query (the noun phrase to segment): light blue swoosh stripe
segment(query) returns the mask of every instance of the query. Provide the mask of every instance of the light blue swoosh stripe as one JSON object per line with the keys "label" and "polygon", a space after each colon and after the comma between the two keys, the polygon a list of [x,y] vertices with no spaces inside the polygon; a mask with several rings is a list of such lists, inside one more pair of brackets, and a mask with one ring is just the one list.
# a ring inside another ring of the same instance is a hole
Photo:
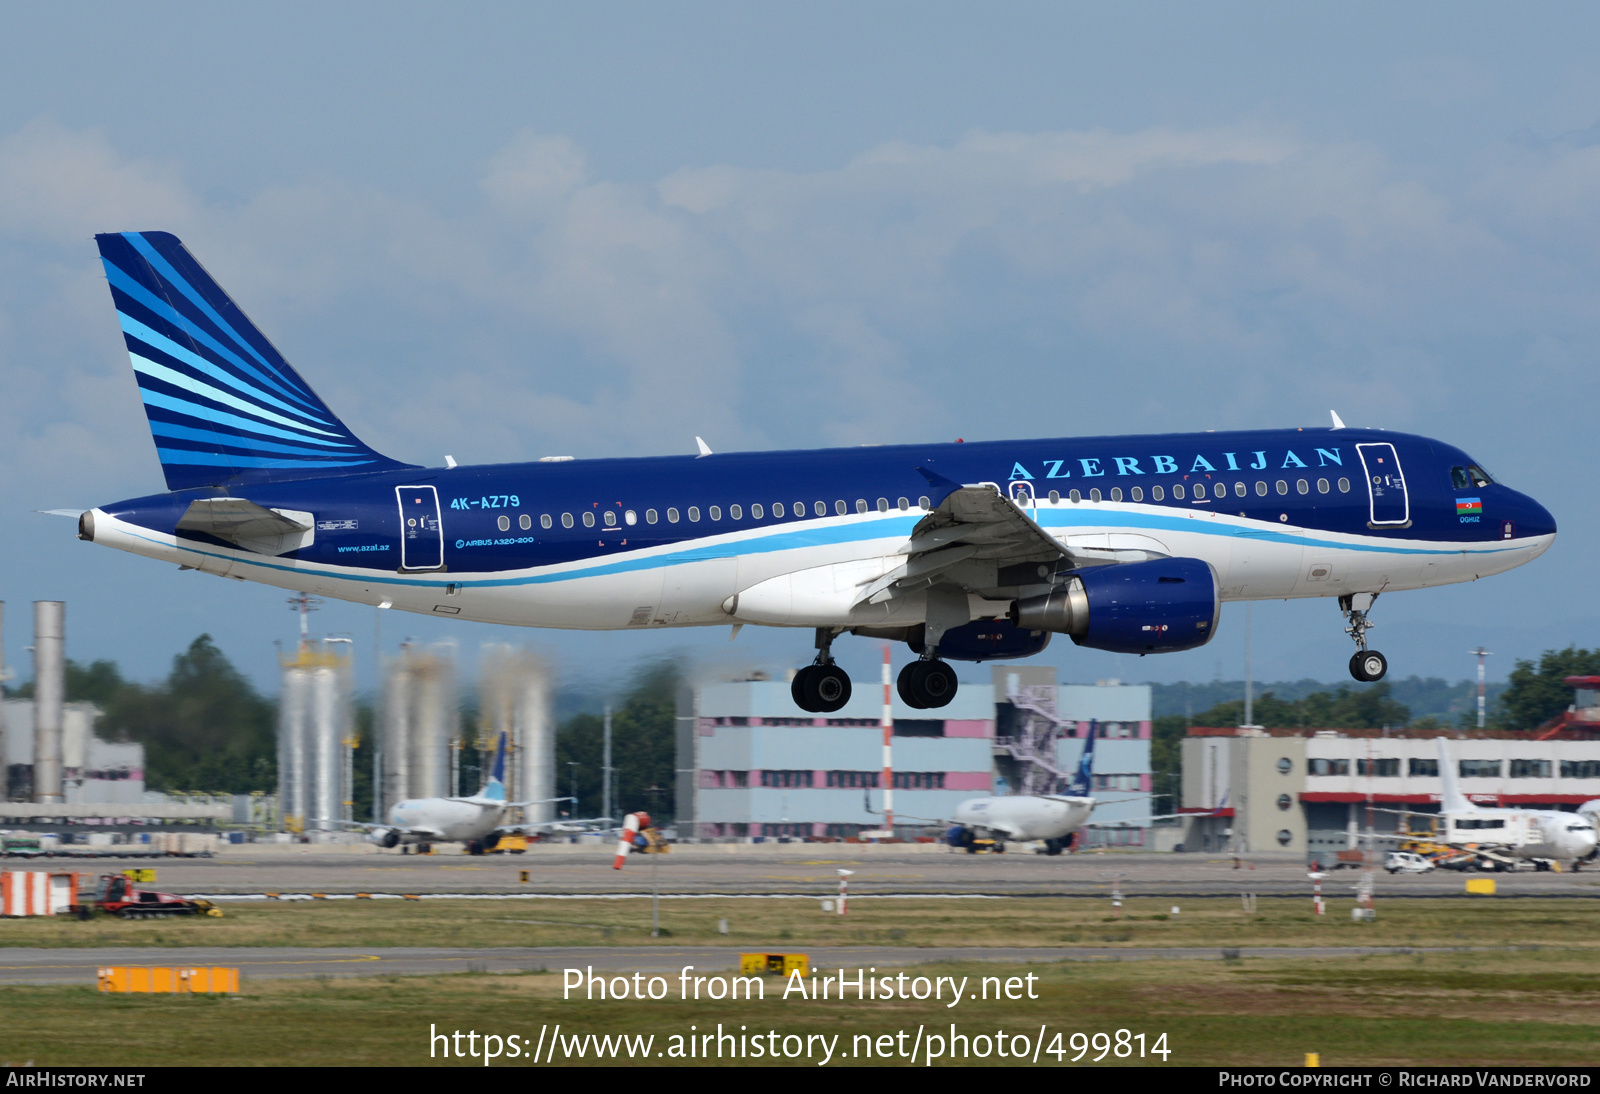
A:
{"label": "light blue swoosh stripe", "polygon": [[138,233],[123,233],[123,237],[155,268],[158,273],[181,292],[217,325],[219,329],[226,331],[243,350],[269,370],[275,369],[231,325],[227,323],[181,275]]}
{"label": "light blue swoosh stripe", "polygon": [[276,443],[254,438],[244,438],[176,424],[152,418],[149,422],[153,434],[179,440],[188,440],[237,448],[248,448],[259,451],[322,458],[330,455],[357,454],[352,452],[334,453]]}
{"label": "light blue swoosh stripe", "polygon": [[[285,418],[170,369],[130,350],[130,356],[135,370],[206,398],[249,414],[256,415],[292,428],[298,428],[333,438],[338,435]],[[198,417],[206,417],[199,407],[190,411]],[[309,443],[316,443],[314,438],[305,438]]]}
{"label": "light blue swoosh stripe", "polygon": [[[241,379],[205,359],[130,316],[118,312],[124,334],[138,339],[244,394],[269,403],[293,415],[307,417],[301,408],[293,406],[274,396],[247,384]],[[332,425],[318,416],[311,419],[322,425]]]}
{"label": "light blue swoosh stripe", "polygon": [[109,260],[103,260],[111,284],[133,298],[143,306],[174,323],[189,335],[255,378],[270,385],[283,394],[315,412],[317,408],[314,402],[298,394],[275,376],[261,371],[257,366],[244,360],[178,311],[167,301],[155,296],[143,285]]}
{"label": "light blue swoosh stripe", "polygon": [[158,407],[198,419],[256,434],[309,443],[347,449],[355,447],[341,442],[325,442],[264,424],[254,420],[241,418],[213,408],[205,407],[178,399],[164,393],[141,387],[141,394],[145,404]]}
{"label": "light blue swoosh stripe", "polygon": [[315,458],[301,460],[277,459],[229,454],[219,454],[167,449],[158,447],[158,455],[162,464],[177,464],[209,467],[298,468],[355,467],[373,463],[371,459],[342,459]]}
{"label": "light blue swoosh stripe", "polygon": [[1217,528],[1208,521],[1204,522],[1184,517],[1169,517],[1150,513],[1103,509],[1084,513],[1079,518],[1071,511],[1058,511],[1038,514],[1037,520],[1042,526],[1068,529],[1080,527],[1108,530],[1108,525],[1115,525],[1114,532],[1129,529],[1149,529],[1232,538],[1249,538],[1256,541],[1347,550],[1367,551],[1400,555],[1434,555],[1459,553],[1451,550],[1394,547],[1356,543],[1345,543],[1304,534],[1233,525]]}
{"label": "light blue swoosh stripe", "polygon": [[[462,580],[462,575],[434,580],[367,574],[343,574],[338,567],[293,567],[251,558],[236,558],[211,551],[198,552],[250,565],[283,572],[306,573],[369,584],[442,588],[447,585],[481,588],[554,583],[664,567],[705,559],[790,550],[800,547],[830,545],[909,534],[914,518],[891,518],[779,532],[756,539],[724,541],[720,544],[704,542],[669,554],[620,560],[573,570],[505,578]],[[1396,554],[1455,555],[1462,552],[1457,549],[1391,548],[1376,544],[1348,544],[1305,537],[1303,542],[1331,548]],[[1489,555],[1521,548],[1497,547],[1473,553]],[[1200,534],[1232,538],[1232,534],[1199,529]],[[150,537],[139,537],[159,545],[160,541]],[[1177,521],[1173,522],[1174,529],[1181,530]]]}

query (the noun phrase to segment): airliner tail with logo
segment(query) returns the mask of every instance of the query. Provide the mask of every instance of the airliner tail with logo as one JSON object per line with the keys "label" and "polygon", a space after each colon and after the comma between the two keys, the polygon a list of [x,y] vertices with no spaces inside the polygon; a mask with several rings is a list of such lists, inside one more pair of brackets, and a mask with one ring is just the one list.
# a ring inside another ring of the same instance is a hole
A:
{"label": "airliner tail with logo", "polygon": [[1477,460],[1453,445],[1419,436],[1353,428],[1314,428],[927,444],[747,453],[713,452],[702,440],[699,455],[435,467],[409,465],[376,452],[341,422],[174,235],[149,231],[96,236],[168,490],[83,512],[79,538],[212,574],[406,611],[517,626],[612,630],[751,624],[812,630],[816,659],[794,679],[795,700],[805,711],[832,712],[849,700],[850,680],[831,653],[842,634],[904,642],[919,656],[899,674],[900,696],[916,708],[945,706],[958,687],[950,662],[1033,656],[1059,634],[1084,647],[1139,655],[1193,649],[1213,639],[1223,601],[1330,597],[1356,647],[1349,669],[1358,681],[1382,679],[1388,661],[1366,641],[1379,595],[1484,578],[1536,559],[1555,539],[1555,519],[1535,500],[1495,481]]}

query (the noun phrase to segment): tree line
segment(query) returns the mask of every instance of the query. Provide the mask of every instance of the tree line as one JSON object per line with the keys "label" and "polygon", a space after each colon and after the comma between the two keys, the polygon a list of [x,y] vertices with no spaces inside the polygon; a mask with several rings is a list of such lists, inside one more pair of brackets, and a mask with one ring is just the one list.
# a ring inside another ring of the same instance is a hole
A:
{"label": "tree line", "polygon": [[[276,700],[261,694],[204,633],[176,656],[166,678],[152,683],[129,682],[111,660],[66,664],[67,699],[93,702],[104,712],[96,731],[103,739],[140,742],[145,748],[147,788],[160,791],[275,792],[277,787]],[[645,810],[669,818],[675,813],[675,700],[685,672],[680,661],[662,660],[636,670],[613,708],[614,814]],[[1289,699],[1266,690],[1253,704],[1254,723],[1270,728],[1449,728],[1434,715],[1412,720],[1410,707],[1396,700],[1390,683],[1310,691]],[[1573,700],[1565,676],[1600,675],[1600,649],[1546,650],[1537,661],[1519,659],[1493,706],[1489,724],[1501,729],[1534,729],[1563,712]],[[601,810],[602,718],[586,711],[559,723],[556,744],[557,794],[578,796],[575,816],[597,816]],[[1181,791],[1181,742],[1189,725],[1234,726],[1243,721],[1243,700],[1229,699],[1189,715],[1169,714],[1155,718],[1152,751],[1156,793],[1176,797]],[[355,816],[371,817],[375,714],[369,698],[356,703],[355,725],[360,743],[354,754]],[[468,744],[460,753],[458,792],[476,792],[490,758]],[[12,697],[32,697],[31,681],[5,693]],[[463,725],[476,726],[476,710],[465,708]],[[1475,724],[1475,711],[1462,712],[1459,724]]]}

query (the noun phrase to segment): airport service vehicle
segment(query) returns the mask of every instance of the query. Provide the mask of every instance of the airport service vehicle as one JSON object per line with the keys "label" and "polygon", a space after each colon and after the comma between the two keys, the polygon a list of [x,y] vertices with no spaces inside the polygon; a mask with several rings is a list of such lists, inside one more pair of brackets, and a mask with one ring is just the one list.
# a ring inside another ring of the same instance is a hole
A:
{"label": "airport service vehicle", "polygon": [[794,698],[805,711],[832,712],[848,701],[852,683],[832,657],[832,642],[844,633],[906,643],[918,656],[898,676],[899,694],[912,707],[946,706],[958,687],[950,662],[1034,656],[1058,633],[1084,647],[1139,655],[1195,649],[1213,638],[1223,601],[1311,597],[1335,598],[1356,648],[1349,670],[1358,681],[1383,678],[1388,661],[1366,641],[1378,595],[1488,577],[1531,561],[1551,546],[1557,527],[1536,500],[1497,482],[1462,449],[1424,436],[1334,427],[880,446],[804,451],[717,454],[697,438],[699,455],[465,466],[419,467],[380,455],[345,426],[174,236],[158,231],[100,234],[96,239],[168,489],[79,513],[79,538],[207,573],[405,611],[529,627],[626,630],[755,625],[813,629],[817,656],[795,679]]}
{"label": "airport service vehicle", "polygon": [[1091,795],[1094,746],[1097,739],[1097,728],[1093,722],[1073,778],[1062,795],[1016,795],[973,798],[960,803],[955,810],[955,824],[946,832],[947,844],[975,853],[983,846],[997,852],[1003,851],[1005,841],[1042,841],[1047,854],[1058,855],[1070,844],[1072,834],[1087,823],[1096,802]]}
{"label": "airport service vehicle", "polygon": [[473,796],[408,799],[394,805],[386,823],[341,822],[367,831],[368,841],[386,848],[413,844],[426,853],[435,842],[461,842],[470,854],[480,855],[496,845],[502,833],[520,833],[539,828],[574,823],[569,821],[506,825],[501,823],[507,808],[572,800],[563,798],[518,802],[508,802],[503,781],[508,737],[501,732],[491,771],[482,790]]}
{"label": "airport service vehicle", "polygon": [[1566,811],[1476,807],[1461,791],[1447,738],[1436,739],[1442,788],[1438,830],[1434,839],[1452,847],[1470,849],[1477,855],[1479,868],[1504,869],[1521,859],[1539,863],[1583,860],[1596,851],[1597,831],[1589,816]]}
{"label": "airport service vehicle", "polygon": [[1426,873],[1435,869],[1435,864],[1427,858],[1414,852],[1398,851],[1391,851],[1386,857],[1385,868],[1390,874],[1403,873]]}
{"label": "airport service vehicle", "polygon": [[126,919],[134,919],[199,915],[221,917],[222,913],[211,901],[184,898],[178,895],[143,888],[124,875],[110,874],[100,876],[94,901],[102,912]]}

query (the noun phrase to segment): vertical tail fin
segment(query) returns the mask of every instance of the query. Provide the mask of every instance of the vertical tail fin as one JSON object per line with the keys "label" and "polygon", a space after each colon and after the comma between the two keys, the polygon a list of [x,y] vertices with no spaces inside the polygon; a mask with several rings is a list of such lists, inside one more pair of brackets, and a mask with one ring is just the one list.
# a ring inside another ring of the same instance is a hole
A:
{"label": "vertical tail fin", "polygon": [[505,801],[507,797],[504,785],[504,777],[507,747],[507,735],[503,730],[499,737],[495,758],[487,782],[478,797],[494,801]]}
{"label": "vertical tail fin", "polygon": [[1067,795],[1077,797],[1090,797],[1093,785],[1093,759],[1095,744],[1098,734],[1098,722],[1092,719],[1089,725],[1089,733],[1075,773],[1067,789]]}
{"label": "vertical tail fin", "polygon": [[1446,738],[1441,737],[1436,739],[1438,754],[1439,775],[1441,780],[1441,812],[1453,812],[1471,809],[1471,804],[1460,791],[1457,779],[1457,774]]}
{"label": "vertical tail fin", "polygon": [[169,489],[327,476],[407,467],[368,448],[337,418],[175,236],[160,232],[97,234],[96,240]]}

